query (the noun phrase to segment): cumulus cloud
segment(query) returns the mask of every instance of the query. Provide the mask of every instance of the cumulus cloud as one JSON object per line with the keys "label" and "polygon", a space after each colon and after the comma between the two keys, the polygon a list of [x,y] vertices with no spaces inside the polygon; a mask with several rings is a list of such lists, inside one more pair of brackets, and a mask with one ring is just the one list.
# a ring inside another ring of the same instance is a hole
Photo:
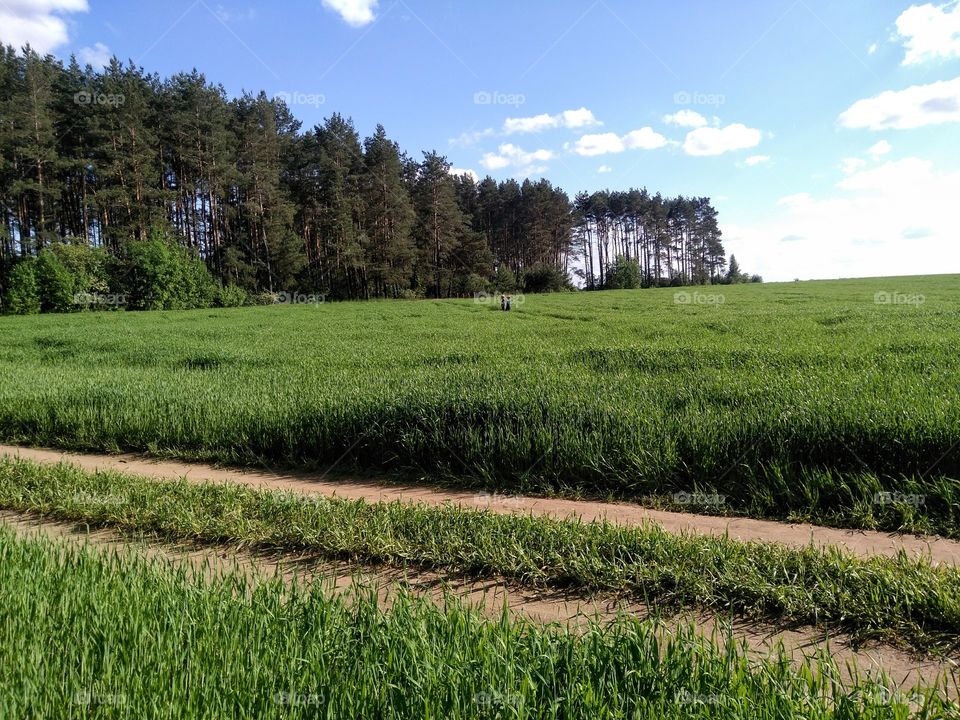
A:
{"label": "cumulus cloud", "polygon": [[623,152],[628,149],[644,149],[648,150],[660,148],[668,144],[667,138],[648,127],[631,131],[622,136],[612,132],[597,134],[585,134],[574,143],[572,149],[574,153],[586,157]]}
{"label": "cumulus cloud", "polygon": [[905,184],[914,181],[921,184],[931,177],[933,165],[931,161],[913,157],[897,161],[887,162],[880,166],[856,173],[840,181],[836,186],[842,189],[885,194],[894,188],[905,188]]}
{"label": "cumulus cloud", "polygon": [[[771,280],[788,280],[793,278],[882,276],[937,273],[960,264],[960,245],[956,244],[955,198],[960,196],[960,171],[941,171],[930,161],[915,157],[909,157],[857,171],[840,180],[832,191],[818,198],[805,191],[781,198],[777,204],[780,211],[773,220],[749,224],[722,222],[725,243],[729,250],[750,259],[750,269]],[[922,227],[917,224],[917,207],[924,208]]]}
{"label": "cumulus cloud", "polygon": [[521,133],[533,133],[556,127],[557,122],[555,117],[545,113],[536,116],[517,118],[508,118],[504,121],[503,130],[506,134]]}
{"label": "cumulus cloud", "polygon": [[546,169],[542,166],[535,166],[535,163],[541,163],[554,157],[552,150],[540,149],[528,152],[515,145],[507,143],[500,145],[496,153],[485,153],[479,163],[488,170],[499,170],[510,167],[525,167],[530,170],[535,169],[538,173]]}
{"label": "cumulus cloud", "polygon": [[952,80],[914,86],[898,91],[886,91],[872,98],[859,100],[839,116],[838,122],[844,127],[854,129],[867,128],[873,130],[898,129],[910,129],[931,125],[960,121],[960,77]]}
{"label": "cumulus cloud", "polygon": [[592,112],[584,107],[572,110],[566,110],[555,115],[551,115],[546,113],[534,116],[517,118],[507,118],[503,125],[503,132],[507,134],[522,133],[535,133],[550,129],[561,127],[573,129],[601,125]]}
{"label": "cumulus cloud", "polygon": [[472,169],[466,168],[455,168],[451,167],[448,174],[456,176],[462,175],[466,175],[472,178],[475,182],[479,182],[479,176],[477,172]]}
{"label": "cumulus cloud", "polygon": [[612,172],[612,167],[611,167],[607,165],[602,165],[598,167],[597,172],[603,174]]}
{"label": "cumulus cloud", "polygon": [[762,141],[762,134],[760,130],[737,123],[722,127],[704,127],[693,130],[688,133],[683,147],[687,154],[693,156],[715,156],[734,151],[756,147]]}
{"label": "cumulus cloud", "polygon": [[881,140],[870,147],[867,151],[868,154],[875,159],[878,159],[884,155],[889,154],[892,150],[892,146],[887,140]]}
{"label": "cumulus cloud", "polygon": [[323,0],[323,6],[338,13],[347,24],[356,27],[361,27],[370,23],[376,19],[375,11],[379,0]]}
{"label": "cumulus cloud", "polygon": [[599,125],[603,124],[596,119],[592,111],[582,106],[581,108],[573,110],[566,110],[561,113],[562,119],[562,125],[567,128],[578,128]]}
{"label": "cumulus cloud", "polygon": [[630,149],[657,149],[668,144],[668,140],[662,135],[656,132],[650,127],[645,127],[640,129],[631,131],[622,137],[625,148]]}
{"label": "cumulus cloud", "polygon": [[769,162],[771,160],[770,156],[766,155],[754,155],[749,157],[744,160],[744,164],[749,167],[752,167]]}
{"label": "cumulus cloud", "polygon": [[89,64],[96,68],[109,65],[112,55],[110,48],[101,42],[96,42],[94,46],[81,48],[78,53],[78,59],[83,64]]}
{"label": "cumulus cloud", "polygon": [[615,133],[609,132],[600,134],[590,134],[584,135],[575,142],[573,148],[573,152],[579,155],[587,157],[613,153],[623,152],[625,148],[622,139]]}
{"label": "cumulus cloud", "polygon": [[960,4],[950,3],[940,6],[928,3],[923,5],[912,6],[903,12],[896,20],[897,34],[906,51],[902,65],[910,65],[932,60],[960,57]]}
{"label": "cumulus cloud", "polygon": [[664,116],[663,121],[667,124],[675,125],[688,128],[694,128],[706,126],[708,123],[707,119],[701,114],[689,109],[683,109],[673,114]]}
{"label": "cumulus cloud", "polygon": [[89,10],[87,0],[3,0],[0,4],[0,42],[5,45],[11,45],[18,49],[27,44],[41,54],[51,52],[69,41],[67,24],[61,16],[70,13],[85,12]]}

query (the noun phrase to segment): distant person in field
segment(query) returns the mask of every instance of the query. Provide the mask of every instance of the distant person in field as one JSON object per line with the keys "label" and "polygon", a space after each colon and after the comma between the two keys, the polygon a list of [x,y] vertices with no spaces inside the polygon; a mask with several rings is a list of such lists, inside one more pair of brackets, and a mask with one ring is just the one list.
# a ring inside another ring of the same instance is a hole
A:
{"label": "distant person in field", "polygon": [[505,301],[505,309],[506,311],[510,311],[511,307],[511,303],[512,299],[510,295],[507,295]]}
{"label": "distant person in field", "polygon": [[506,299],[505,295],[501,294],[500,299],[501,310],[504,311],[507,309],[506,303]]}

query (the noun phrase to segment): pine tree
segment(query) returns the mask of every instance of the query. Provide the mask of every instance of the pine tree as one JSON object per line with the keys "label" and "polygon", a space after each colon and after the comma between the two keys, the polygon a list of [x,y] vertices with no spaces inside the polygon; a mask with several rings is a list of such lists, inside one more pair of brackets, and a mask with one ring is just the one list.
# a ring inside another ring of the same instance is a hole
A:
{"label": "pine tree", "polygon": [[743,276],[738,263],[734,255],[731,254],[725,281],[729,284],[733,284],[742,282]]}
{"label": "pine tree", "polygon": [[419,266],[416,272],[417,280],[423,287],[429,288],[434,297],[443,297],[451,291],[451,279],[452,261],[468,230],[457,202],[454,180],[449,174],[450,164],[444,157],[433,151],[424,153],[424,159],[420,165],[416,183],[414,198],[418,219],[417,235],[419,254]]}
{"label": "pine tree", "polygon": [[380,297],[396,297],[408,287],[416,251],[412,236],[414,217],[413,205],[403,178],[403,161],[398,145],[387,138],[383,125],[378,125],[373,136],[365,140],[364,147],[364,174],[362,184],[362,199],[365,210],[365,230],[369,243],[370,267],[369,278],[373,294]]}

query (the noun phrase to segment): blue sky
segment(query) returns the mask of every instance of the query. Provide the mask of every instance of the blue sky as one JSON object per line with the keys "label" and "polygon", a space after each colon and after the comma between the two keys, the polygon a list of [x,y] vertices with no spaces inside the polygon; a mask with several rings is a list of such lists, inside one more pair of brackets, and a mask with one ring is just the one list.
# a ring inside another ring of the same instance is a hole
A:
{"label": "blue sky", "polygon": [[747,270],[777,280],[960,271],[960,224],[956,210],[960,183],[960,4],[879,0],[652,1],[587,0],[455,2],[451,0],[303,0],[281,3],[252,0],[169,0],[158,4],[110,0],[0,0],[0,40],[20,45],[24,40],[64,58],[73,52],[96,65],[112,53],[165,75],[195,67],[236,95],[245,88],[283,95],[307,128],[335,111],[351,116],[361,134],[369,134],[379,121],[406,150],[440,149],[457,168],[501,178],[545,176],[569,192],[645,185],[653,192],[711,196],[720,211],[726,246]]}

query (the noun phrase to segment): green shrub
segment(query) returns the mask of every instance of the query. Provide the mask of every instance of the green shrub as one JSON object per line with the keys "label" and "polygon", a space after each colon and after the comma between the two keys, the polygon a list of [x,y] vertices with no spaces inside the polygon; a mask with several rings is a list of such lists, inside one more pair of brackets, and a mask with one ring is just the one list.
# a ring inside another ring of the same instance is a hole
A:
{"label": "green shrub", "polygon": [[502,265],[497,269],[493,282],[493,287],[496,292],[513,292],[517,290],[518,285],[516,276],[509,267]]}
{"label": "green shrub", "polygon": [[218,288],[215,303],[218,307],[240,307],[249,304],[250,300],[248,293],[242,288],[235,285],[227,285]]}
{"label": "green shrub", "polygon": [[251,305],[272,305],[277,303],[277,294],[263,291],[250,296]]}
{"label": "green shrub", "polygon": [[160,230],[155,229],[148,240],[130,242],[127,254],[118,267],[119,274],[118,283],[122,285],[133,308],[153,310],[189,309],[211,306],[216,294],[216,284],[202,260],[189,249],[182,247]]}
{"label": "green shrub", "polygon": [[42,312],[67,312],[77,309],[74,299],[77,290],[75,277],[62,262],[57,254],[50,249],[44,249],[38,255],[36,265],[36,273]]}
{"label": "green shrub", "polygon": [[620,255],[608,269],[606,280],[606,289],[636,289],[642,287],[642,271],[638,262]]}
{"label": "green shrub", "polygon": [[537,263],[523,272],[523,290],[527,293],[557,292],[563,290],[567,284],[567,279],[564,273],[555,266],[544,263]]}
{"label": "green shrub", "polygon": [[32,258],[27,258],[15,264],[9,274],[3,309],[5,313],[25,315],[39,313],[41,308],[41,304],[36,272],[36,260]]}

